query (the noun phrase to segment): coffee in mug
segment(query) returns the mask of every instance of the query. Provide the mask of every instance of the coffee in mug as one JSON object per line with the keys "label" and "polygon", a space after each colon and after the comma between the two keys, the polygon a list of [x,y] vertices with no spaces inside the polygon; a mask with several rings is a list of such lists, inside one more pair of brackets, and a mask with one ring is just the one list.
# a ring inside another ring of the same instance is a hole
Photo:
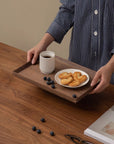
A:
{"label": "coffee in mug", "polygon": [[53,72],[55,69],[55,53],[52,51],[44,51],[40,53],[40,57],[39,62],[40,71],[45,74],[49,74]]}

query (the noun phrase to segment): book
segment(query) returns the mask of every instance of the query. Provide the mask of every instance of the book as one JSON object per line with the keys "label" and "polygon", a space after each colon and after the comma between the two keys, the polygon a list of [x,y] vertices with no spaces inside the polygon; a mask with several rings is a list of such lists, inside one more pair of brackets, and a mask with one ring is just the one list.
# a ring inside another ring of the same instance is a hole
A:
{"label": "book", "polygon": [[99,118],[91,125],[84,131],[84,134],[93,138],[103,143],[104,144],[114,144],[114,104],[110,109],[105,112],[102,116],[99,117],[101,118]]}

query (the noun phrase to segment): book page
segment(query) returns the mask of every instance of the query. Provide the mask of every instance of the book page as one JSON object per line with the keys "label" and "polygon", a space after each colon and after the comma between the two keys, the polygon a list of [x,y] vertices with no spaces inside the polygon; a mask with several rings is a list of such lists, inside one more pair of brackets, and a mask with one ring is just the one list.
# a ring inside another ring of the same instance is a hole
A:
{"label": "book page", "polygon": [[102,130],[103,132],[109,135],[114,136],[114,122],[111,122],[107,124]]}

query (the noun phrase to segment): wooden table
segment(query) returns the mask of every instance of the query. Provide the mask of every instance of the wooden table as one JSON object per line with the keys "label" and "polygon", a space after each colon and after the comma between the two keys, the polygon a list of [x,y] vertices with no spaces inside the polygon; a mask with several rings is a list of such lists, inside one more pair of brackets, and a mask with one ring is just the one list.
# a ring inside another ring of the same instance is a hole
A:
{"label": "wooden table", "polygon": [[[86,96],[86,97],[76,104],[74,104],[68,101],[58,97],[39,88],[35,86],[16,77],[12,74],[13,70],[26,63],[26,53],[23,51],[7,45],[0,43],[0,144],[74,144],[68,140],[64,136],[64,134],[72,134],[80,137],[85,140],[88,140],[96,144],[100,144],[100,142],[88,137],[83,134],[84,130],[91,124],[108,109],[114,104],[114,86],[110,85],[109,88],[100,94],[90,95]],[[32,126],[34,125],[41,130],[42,134],[38,134],[32,131]],[[39,120],[43,117],[47,120],[44,124]],[[50,136],[50,131],[55,131],[55,136]]]}

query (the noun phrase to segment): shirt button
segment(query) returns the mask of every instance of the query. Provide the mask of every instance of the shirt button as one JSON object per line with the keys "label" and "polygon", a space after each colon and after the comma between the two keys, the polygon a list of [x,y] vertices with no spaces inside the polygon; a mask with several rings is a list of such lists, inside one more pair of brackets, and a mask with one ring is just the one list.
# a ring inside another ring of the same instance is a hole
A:
{"label": "shirt button", "polygon": [[95,50],[94,54],[95,58],[97,54]]}
{"label": "shirt button", "polygon": [[98,32],[96,31],[94,31],[94,36],[97,36],[98,34]]}
{"label": "shirt button", "polygon": [[97,15],[98,14],[98,10],[96,10],[98,9],[94,10],[94,14]]}

